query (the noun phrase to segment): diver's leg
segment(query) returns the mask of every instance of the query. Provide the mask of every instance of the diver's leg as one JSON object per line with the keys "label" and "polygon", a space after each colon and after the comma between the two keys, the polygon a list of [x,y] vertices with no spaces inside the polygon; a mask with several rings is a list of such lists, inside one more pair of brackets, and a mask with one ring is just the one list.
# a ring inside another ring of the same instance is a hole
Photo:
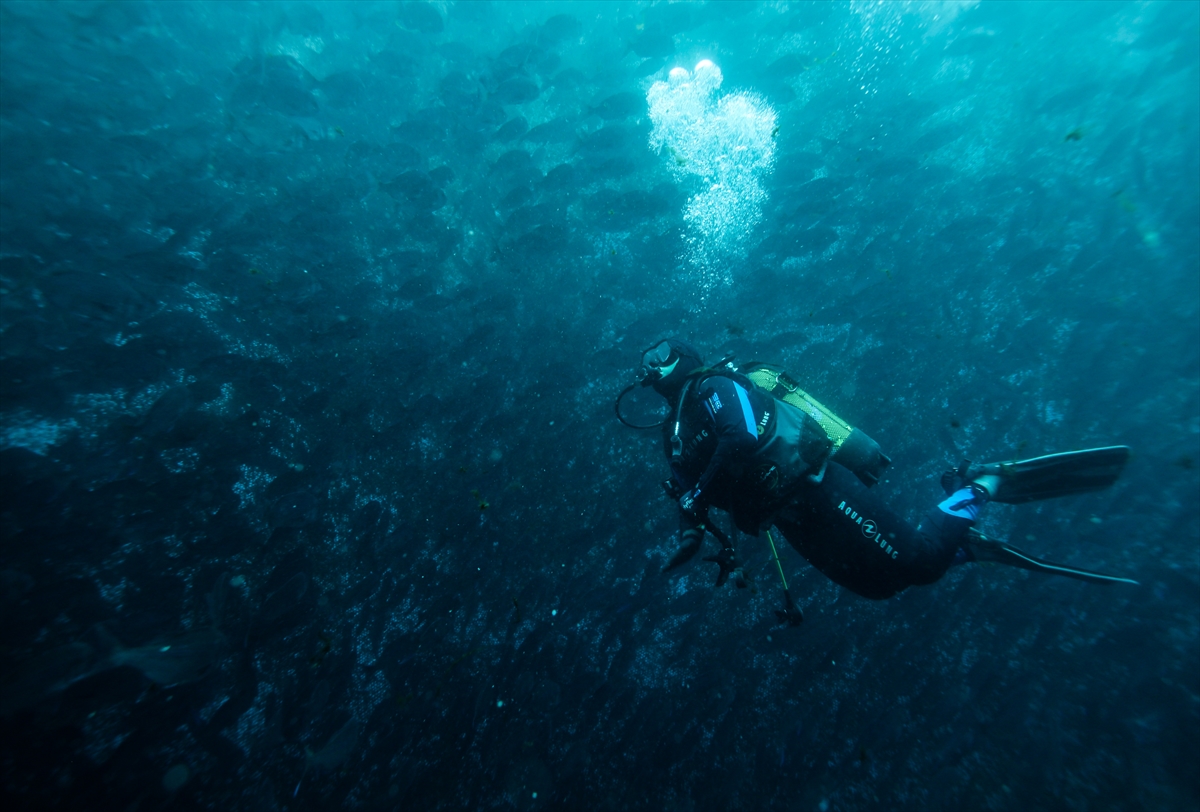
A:
{"label": "diver's leg", "polygon": [[971,484],[960,488],[925,514],[917,529],[930,553],[910,575],[912,585],[932,583],[939,579],[950,566],[973,560],[965,545],[968,530],[973,527],[980,512],[987,501],[987,491]]}
{"label": "diver's leg", "polygon": [[[815,567],[837,583],[867,598],[880,599],[890,597],[910,585],[935,581],[948,567],[958,547],[957,542],[942,542],[942,527],[917,530],[888,507],[878,495],[842,466],[830,463],[821,485],[806,487],[774,521],[789,542]],[[945,530],[957,531],[952,525]]]}

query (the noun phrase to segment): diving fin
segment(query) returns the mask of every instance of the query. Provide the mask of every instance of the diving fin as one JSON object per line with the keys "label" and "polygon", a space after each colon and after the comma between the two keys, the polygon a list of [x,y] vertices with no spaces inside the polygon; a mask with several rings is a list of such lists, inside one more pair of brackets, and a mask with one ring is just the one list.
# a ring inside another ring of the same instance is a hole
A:
{"label": "diving fin", "polygon": [[1137,581],[1130,579],[1108,575],[1052,563],[1035,558],[1003,542],[989,538],[972,528],[967,531],[967,535],[964,545],[976,561],[997,563],[1043,573],[1068,577],[1093,583],[1120,583],[1138,585]]}
{"label": "diving fin", "polygon": [[1110,486],[1118,479],[1131,455],[1131,449],[1126,446],[1114,446],[1046,455],[1030,459],[977,465],[964,460],[959,469],[943,477],[943,485],[958,487],[973,482],[987,490],[989,501],[1011,504],[1018,504],[1050,498],[1101,490]]}

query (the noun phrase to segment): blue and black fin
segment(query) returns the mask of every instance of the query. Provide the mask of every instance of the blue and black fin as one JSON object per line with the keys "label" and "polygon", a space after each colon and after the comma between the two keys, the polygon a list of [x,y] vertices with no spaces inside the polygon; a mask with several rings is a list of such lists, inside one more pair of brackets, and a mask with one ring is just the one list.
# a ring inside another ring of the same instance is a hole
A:
{"label": "blue and black fin", "polygon": [[964,546],[975,561],[997,563],[1047,574],[1063,576],[1093,583],[1118,583],[1138,585],[1137,581],[1131,579],[1103,574],[1091,571],[1045,561],[1030,555],[1006,543],[988,538],[973,528],[968,530]]}
{"label": "blue and black fin", "polygon": [[975,482],[987,489],[989,501],[1011,504],[1018,504],[1052,498],[1102,490],[1112,485],[1120,476],[1131,455],[1131,449],[1126,446],[1113,446],[1052,454],[1029,459],[979,465],[964,460],[956,471],[947,471],[941,482],[949,494],[970,482]]}

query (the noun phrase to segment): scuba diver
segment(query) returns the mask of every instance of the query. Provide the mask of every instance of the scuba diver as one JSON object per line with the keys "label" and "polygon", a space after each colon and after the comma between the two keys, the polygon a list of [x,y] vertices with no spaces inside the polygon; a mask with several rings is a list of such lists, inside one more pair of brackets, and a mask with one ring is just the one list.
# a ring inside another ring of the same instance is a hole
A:
{"label": "scuba diver", "polygon": [[[643,379],[622,391],[615,404],[619,421],[633,428],[663,428],[663,446],[673,474],[662,486],[679,506],[681,545],[663,571],[688,563],[699,551],[706,531],[722,544],[720,552],[703,560],[719,564],[718,587],[732,575],[738,586],[746,586],[742,565],[728,536],[708,518],[709,507],[730,513],[737,528],[748,535],[766,534],[784,587],[785,609],[776,612],[781,622],[797,625],[804,617],[790,596],[771,531],[773,525],[806,560],[834,582],[868,599],[887,599],[910,586],[934,583],[953,565],[986,560],[1099,583],[1137,583],[1131,580],[1048,563],[979,533],[973,526],[987,502],[1014,504],[1103,489],[1116,481],[1130,455],[1129,447],[1119,446],[1056,454],[1026,460],[978,465],[967,461],[941,476],[946,498],[930,510],[915,528],[892,510],[870,489],[890,462],[870,436],[851,427],[807,394],[781,368],[755,362],[736,368],[729,357],[708,368],[698,350],[685,341],[672,338],[658,342],[642,354]],[[668,417],[660,424],[634,425],[621,414],[621,400],[638,386],[651,387],[669,403]]]}

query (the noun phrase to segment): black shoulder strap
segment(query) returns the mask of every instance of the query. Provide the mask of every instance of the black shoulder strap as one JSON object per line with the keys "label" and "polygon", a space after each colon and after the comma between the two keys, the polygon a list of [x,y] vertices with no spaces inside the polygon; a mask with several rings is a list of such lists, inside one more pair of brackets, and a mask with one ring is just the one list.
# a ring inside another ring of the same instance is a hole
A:
{"label": "black shoulder strap", "polygon": [[672,459],[681,456],[683,444],[680,434],[683,409],[688,398],[693,390],[698,390],[703,381],[712,374],[715,370],[705,367],[701,367],[689,373],[685,378],[675,410],[670,444],[672,449]]}

